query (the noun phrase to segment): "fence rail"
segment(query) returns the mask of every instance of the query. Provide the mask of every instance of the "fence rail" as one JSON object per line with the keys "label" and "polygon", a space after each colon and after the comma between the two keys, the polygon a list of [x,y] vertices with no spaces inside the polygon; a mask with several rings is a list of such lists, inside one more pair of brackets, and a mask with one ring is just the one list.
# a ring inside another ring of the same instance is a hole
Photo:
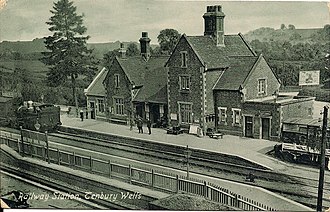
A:
{"label": "fence rail", "polygon": [[133,184],[137,184],[167,192],[174,193],[183,192],[201,196],[213,201],[227,205],[245,210],[250,210],[259,211],[264,210],[271,211],[275,211],[275,209],[234,193],[217,185],[196,179],[191,178],[187,179],[183,176],[175,175],[168,173],[134,167],[126,164],[121,164],[117,162],[97,159],[90,156],[80,155],[73,152],[64,151],[57,148],[49,148],[48,155],[45,145],[43,145],[31,142],[27,143],[24,142],[24,149],[21,141],[5,134],[0,133],[0,143],[5,144],[18,152],[27,156],[38,158],[47,161],[48,157],[51,163],[67,166],[97,174],[123,180]]}

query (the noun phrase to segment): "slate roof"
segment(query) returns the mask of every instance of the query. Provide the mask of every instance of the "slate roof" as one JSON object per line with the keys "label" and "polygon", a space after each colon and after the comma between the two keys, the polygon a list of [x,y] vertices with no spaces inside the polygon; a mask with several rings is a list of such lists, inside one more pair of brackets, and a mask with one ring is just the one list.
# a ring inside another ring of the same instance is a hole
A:
{"label": "slate roof", "polygon": [[108,72],[109,71],[105,68],[102,68],[102,69],[93,80],[92,82],[85,91],[86,95],[93,96],[106,96],[106,90],[103,84],[103,82]]}
{"label": "slate roof", "polygon": [[186,36],[184,35],[200,59],[206,64],[208,69],[223,68],[228,67],[230,63],[228,56],[256,56],[255,52],[251,48],[247,42],[246,42],[241,34],[236,35],[225,35],[224,40],[224,46],[216,46],[216,40],[210,36]]}
{"label": "slate roof", "polygon": [[243,85],[243,84],[245,80],[260,57],[252,56],[235,56],[233,57],[229,57],[228,60],[230,64],[229,68],[225,70],[223,74],[220,77],[218,81],[215,85],[213,89],[220,90],[239,90],[241,85]]}
{"label": "slate roof", "polygon": [[120,65],[128,78],[130,82],[136,85],[143,85],[144,83],[144,76],[147,62],[141,57],[143,56],[135,56],[137,57],[132,57],[124,58],[116,57],[117,60]]}
{"label": "slate roof", "polygon": [[147,62],[140,56],[136,57],[129,57],[124,59],[120,58],[116,58],[126,74],[128,78],[133,84],[138,85],[144,85],[138,92],[133,101],[146,102],[163,103],[167,103],[167,73],[164,65],[168,58],[168,56],[151,56]]}

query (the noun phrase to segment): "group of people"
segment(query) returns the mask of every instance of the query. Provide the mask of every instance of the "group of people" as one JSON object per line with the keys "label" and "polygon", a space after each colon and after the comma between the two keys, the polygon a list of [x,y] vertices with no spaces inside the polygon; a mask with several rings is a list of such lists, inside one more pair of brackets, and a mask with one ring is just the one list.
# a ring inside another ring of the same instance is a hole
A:
{"label": "group of people", "polygon": [[[136,120],[137,127],[139,131],[139,133],[143,133],[143,121],[141,117],[138,117]],[[146,121],[149,134],[150,136],[151,132],[151,123],[150,119],[147,119]]]}
{"label": "group of people", "polygon": [[[84,119],[84,110],[82,109],[80,109],[80,118],[82,122]],[[86,120],[87,118],[88,120],[88,109],[85,109]]]}

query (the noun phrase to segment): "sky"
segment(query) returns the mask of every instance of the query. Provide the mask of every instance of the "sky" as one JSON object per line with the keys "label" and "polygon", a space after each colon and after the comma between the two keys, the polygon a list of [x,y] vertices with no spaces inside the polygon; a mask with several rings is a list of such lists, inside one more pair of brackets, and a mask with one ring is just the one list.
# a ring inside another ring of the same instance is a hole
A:
{"label": "sky", "polygon": [[[313,1],[312,2],[300,1],[289,2],[279,1],[272,2],[258,1],[202,1],[174,0],[73,0],[74,4],[77,8],[78,15],[84,13],[84,24],[87,28],[87,35],[90,35],[89,42],[93,43],[100,42],[127,41],[138,41],[141,36],[141,31],[147,31],[151,39],[151,43],[157,43],[157,36],[162,29],[171,28],[175,29],[187,35],[202,35],[204,31],[203,15],[206,11],[206,6],[211,5],[222,5],[223,12],[225,13],[225,34],[235,34],[239,32],[243,33],[262,27],[271,27],[277,29],[283,22],[285,25],[292,24],[297,28],[320,28],[330,23],[330,3]],[[32,40],[35,38],[40,38],[51,34],[48,30],[48,26],[45,22],[51,17],[50,11],[53,5],[53,0],[0,0],[0,41]]]}

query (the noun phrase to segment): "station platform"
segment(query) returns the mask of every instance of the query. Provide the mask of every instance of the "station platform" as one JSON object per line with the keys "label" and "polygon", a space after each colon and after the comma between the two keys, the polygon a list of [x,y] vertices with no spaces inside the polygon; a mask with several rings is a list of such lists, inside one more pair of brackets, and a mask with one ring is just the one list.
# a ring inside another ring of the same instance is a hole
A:
{"label": "station platform", "polygon": [[[319,170],[315,168],[301,165],[284,162],[265,154],[273,149],[277,142],[267,140],[257,139],[227,135],[223,135],[223,138],[215,139],[207,137],[209,136],[197,137],[196,135],[184,134],[175,135],[167,134],[165,129],[153,128],[151,135],[148,134],[148,130],[146,126],[143,127],[144,132],[143,134],[139,133],[137,127],[133,127],[132,131],[128,125],[120,125],[92,119],[85,119],[82,121],[78,118],[66,114],[62,114],[61,117],[62,125],[64,126],[77,128],[96,131],[96,132],[107,133],[122,136],[142,139],[151,141],[183,146],[188,146],[193,149],[202,149],[207,151],[211,151],[240,156],[245,159],[261,165],[277,172],[298,176],[302,176],[314,179],[318,179],[319,175]],[[330,181],[330,172],[325,172],[325,181]]]}

